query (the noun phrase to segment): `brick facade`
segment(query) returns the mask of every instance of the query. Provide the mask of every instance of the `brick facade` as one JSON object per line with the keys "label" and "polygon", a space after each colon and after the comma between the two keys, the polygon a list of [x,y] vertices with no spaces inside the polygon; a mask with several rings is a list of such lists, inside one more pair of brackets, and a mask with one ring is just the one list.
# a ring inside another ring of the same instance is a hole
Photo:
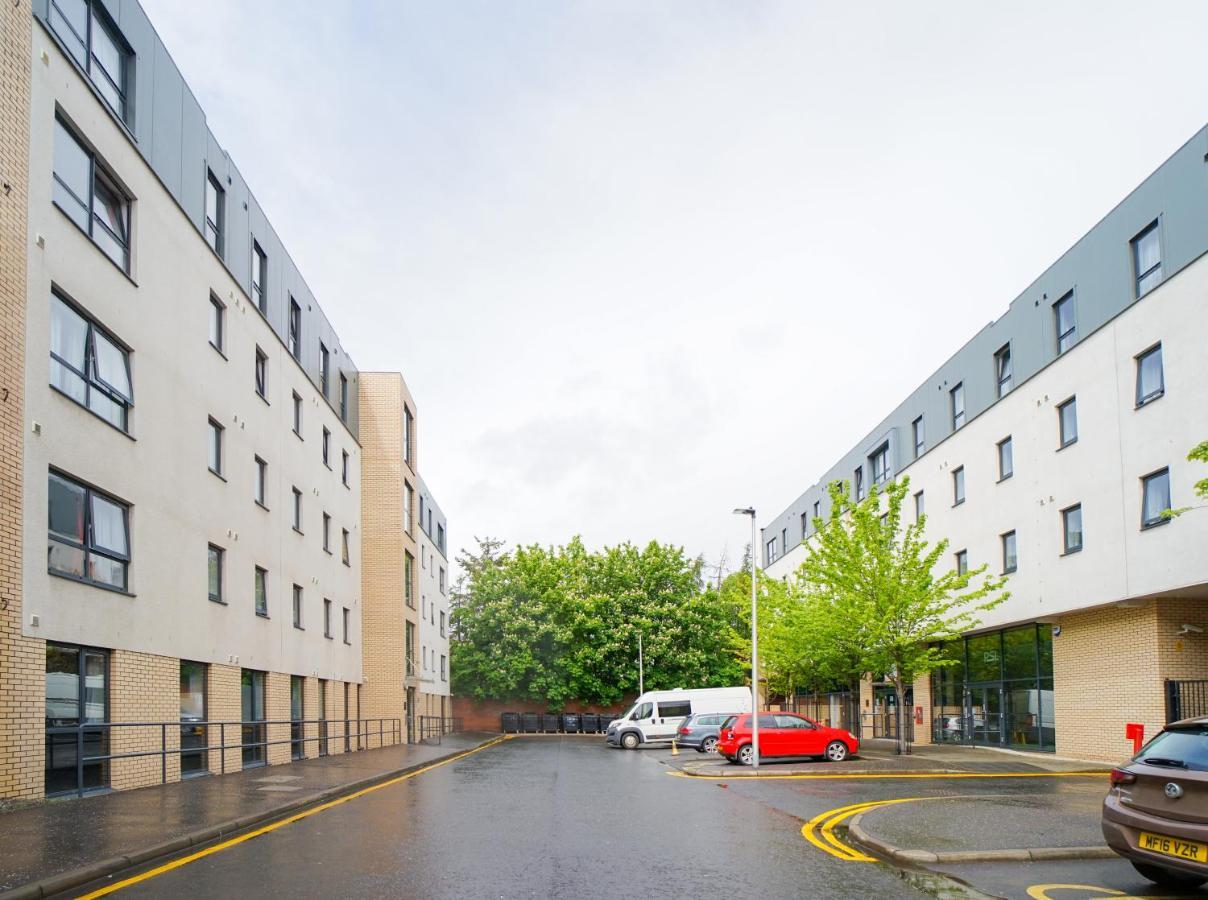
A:
{"label": "brick facade", "polygon": [[[211,664],[208,668],[207,676],[206,717],[211,722],[240,722],[242,713],[241,692],[241,669],[237,666]],[[236,746],[223,752],[211,751],[208,759],[210,771],[214,773],[239,771],[242,766],[240,749]],[[240,729],[236,726],[211,726],[207,739],[210,747],[238,745],[240,741]]]}
{"label": "brick facade", "polygon": [[[180,664],[178,659],[137,652],[117,650],[109,655],[109,716],[112,723],[169,723],[180,719]],[[174,754],[162,758],[157,755],[115,760],[110,765],[110,787],[119,790],[160,783],[166,771],[167,781],[179,780],[181,760]],[[153,725],[110,728],[110,753],[114,755],[160,750],[174,750],[180,747],[180,728]]]}

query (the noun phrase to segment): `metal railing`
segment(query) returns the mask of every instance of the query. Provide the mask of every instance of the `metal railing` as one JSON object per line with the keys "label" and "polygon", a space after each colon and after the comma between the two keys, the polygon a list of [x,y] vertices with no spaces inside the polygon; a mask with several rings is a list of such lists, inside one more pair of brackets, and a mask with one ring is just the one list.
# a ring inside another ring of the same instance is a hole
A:
{"label": "metal railing", "polygon": [[420,742],[439,743],[442,735],[462,731],[462,719],[458,717],[422,716],[415,717],[418,725],[418,733]]}
{"label": "metal railing", "polygon": [[1167,680],[1165,684],[1166,704],[1166,723],[1170,723],[1184,719],[1208,715],[1208,680]]}
{"label": "metal railing", "polygon": [[[291,757],[304,758],[307,744],[318,744],[320,756],[327,755],[330,741],[347,737],[346,747],[355,739],[355,750],[374,749],[400,743],[403,737],[400,719],[378,718],[373,719],[300,719],[241,721],[105,722],[46,727],[48,774],[52,768],[52,748],[62,750],[70,746],[74,751],[75,789],[62,792],[83,796],[86,791],[84,772],[86,766],[106,767],[116,761],[158,757],[160,761],[160,784],[168,783],[168,760],[170,756],[199,758],[198,774],[216,771],[210,763],[210,753],[218,753],[218,774],[227,774],[227,751],[254,751],[258,759],[242,759],[239,770],[267,764],[267,747],[291,744]],[[116,737],[122,744],[131,739],[121,729],[146,729],[150,731],[149,743],[154,744],[157,731],[159,748],[87,755],[85,745],[110,749]],[[269,740],[269,728],[283,729],[287,737]],[[200,744],[182,740],[187,731],[201,738]],[[227,733],[239,734],[239,743],[227,743]],[[54,736],[75,736],[74,742],[52,740]],[[313,735],[305,734],[309,725],[317,726]],[[209,743],[215,729],[218,737],[218,743]],[[343,729],[333,729],[331,725],[344,725]]]}

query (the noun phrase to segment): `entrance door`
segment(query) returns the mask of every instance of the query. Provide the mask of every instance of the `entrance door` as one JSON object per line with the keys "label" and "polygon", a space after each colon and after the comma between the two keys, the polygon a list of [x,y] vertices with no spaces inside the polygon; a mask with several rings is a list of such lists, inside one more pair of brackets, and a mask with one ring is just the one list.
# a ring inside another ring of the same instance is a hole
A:
{"label": "entrance door", "polygon": [[48,795],[99,789],[108,785],[108,762],[100,760],[89,762],[89,758],[107,755],[109,746],[107,727],[87,728],[89,724],[107,722],[107,657],[105,651],[46,643],[46,703],[45,712],[46,734],[44,791]]}
{"label": "entrance door", "polygon": [[319,679],[318,684],[319,744],[319,756],[326,756],[328,752],[328,737],[327,704],[328,682],[323,679]]}
{"label": "entrance door", "polygon": [[182,778],[206,773],[207,769],[207,730],[205,725],[206,715],[205,695],[206,687],[206,665],[201,663],[182,661],[180,665],[180,766]]}
{"label": "entrance door", "polygon": [[972,743],[997,746],[1002,744],[1003,733],[1002,726],[1002,702],[1001,685],[996,683],[989,685],[969,685],[966,691],[965,700],[966,733]]}
{"label": "entrance door", "polygon": [[241,673],[242,766],[247,768],[266,764],[265,729],[265,672],[243,669]]}
{"label": "entrance door", "polygon": [[304,726],[304,678],[300,676],[291,676],[291,759],[302,759],[305,755]]}

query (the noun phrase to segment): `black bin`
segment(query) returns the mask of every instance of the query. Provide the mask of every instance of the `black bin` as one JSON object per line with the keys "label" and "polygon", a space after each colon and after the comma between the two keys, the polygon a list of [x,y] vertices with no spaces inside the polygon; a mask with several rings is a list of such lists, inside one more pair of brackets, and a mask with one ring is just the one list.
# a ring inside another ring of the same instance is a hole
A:
{"label": "black bin", "polygon": [[522,716],[522,729],[523,733],[536,733],[540,731],[540,726],[541,718],[539,714],[526,712]]}
{"label": "black bin", "polygon": [[564,713],[561,717],[562,730],[566,733],[571,734],[580,732],[580,715],[576,713]]}
{"label": "black bin", "polygon": [[601,734],[607,733],[609,724],[613,721],[614,717],[610,712],[605,714],[600,714],[598,720],[598,729]]}
{"label": "black bin", "polygon": [[598,726],[599,718],[597,714],[589,713],[584,713],[580,715],[580,729],[582,733],[589,734],[595,734],[599,730]]}
{"label": "black bin", "polygon": [[542,731],[546,733],[556,733],[559,731],[560,717],[556,714],[544,714],[542,717]]}
{"label": "black bin", "polygon": [[501,714],[501,730],[503,733],[512,734],[518,733],[520,729],[519,716],[517,712],[505,712]]}

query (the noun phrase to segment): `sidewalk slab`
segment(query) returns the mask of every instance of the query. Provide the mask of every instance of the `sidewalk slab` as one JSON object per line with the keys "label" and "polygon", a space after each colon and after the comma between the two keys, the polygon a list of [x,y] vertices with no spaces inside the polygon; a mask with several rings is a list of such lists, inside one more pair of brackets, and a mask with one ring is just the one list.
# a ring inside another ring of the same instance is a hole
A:
{"label": "sidewalk slab", "polygon": [[499,737],[485,732],[444,735],[440,745],[418,744],[400,745],[299,761],[286,765],[254,768],[222,776],[211,775],[168,784],[75,799],[53,800],[0,814],[0,895],[13,898],[46,896],[118,870],[237,831],[292,810],[351,791],[411,769],[471,750]]}

